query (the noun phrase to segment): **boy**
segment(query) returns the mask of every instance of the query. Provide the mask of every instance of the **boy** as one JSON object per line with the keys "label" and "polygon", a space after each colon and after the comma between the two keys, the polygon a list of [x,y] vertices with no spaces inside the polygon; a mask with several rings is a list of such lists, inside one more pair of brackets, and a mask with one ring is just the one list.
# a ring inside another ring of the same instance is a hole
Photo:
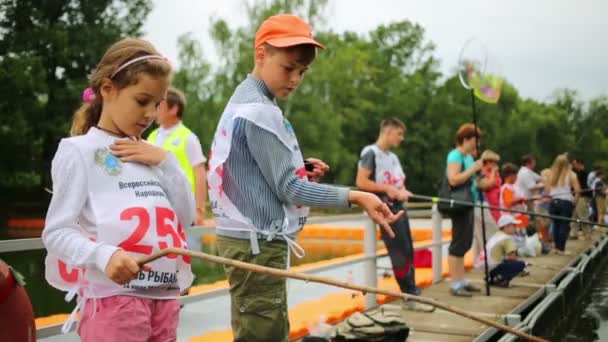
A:
{"label": "boy", "polygon": [[[543,189],[544,185],[540,183],[541,177],[534,171],[536,167],[536,160],[533,155],[529,154],[523,156],[521,162],[521,166],[518,171],[516,177],[516,187],[518,187],[521,192],[523,197],[530,198],[534,196],[537,191]],[[526,204],[529,211],[533,210],[532,202]]]}
{"label": "boy", "polygon": [[[527,211],[527,199],[519,187],[515,185],[518,177],[518,168],[515,164],[509,163],[505,163],[501,169],[504,182],[501,188],[499,201],[500,203],[500,207],[503,208],[523,211]],[[517,218],[520,222],[518,226],[521,227],[527,227],[529,219],[528,219],[527,215],[523,214],[513,213],[512,215]]]}
{"label": "boy", "polygon": [[[527,211],[527,198],[525,197],[521,188],[515,185],[519,176],[518,168],[515,164],[509,163],[505,163],[502,168],[503,177],[505,182],[501,187],[500,198],[500,206],[503,208],[523,211]],[[518,213],[503,212],[503,214],[509,214],[515,217],[518,221],[517,228],[522,228],[515,231],[513,238],[517,247],[524,254],[526,247],[526,228],[528,227],[529,219],[527,215]]]}
{"label": "boy", "polygon": [[485,250],[489,251],[488,264],[490,271],[490,284],[503,287],[509,287],[510,282],[514,277],[523,272],[526,266],[525,262],[518,260],[516,247],[512,237],[516,230],[516,225],[521,222],[517,220],[511,215],[503,214],[498,221],[499,231],[488,240]]}
{"label": "boy", "polygon": [[[411,194],[405,187],[406,176],[403,171],[398,157],[389,150],[399,146],[404,139],[405,125],[402,121],[396,118],[387,118],[382,121],[380,127],[380,133],[375,144],[367,146],[362,150],[356,178],[356,185],[359,189],[377,194],[391,209],[392,213],[397,213],[404,208],[403,204]],[[396,237],[391,239],[384,231],[381,235],[389,253],[395,277],[402,292],[415,295],[420,295],[420,289],[416,286],[413,260],[414,254],[413,243],[407,213],[402,218],[390,225]],[[404,308],[408,310],[431,312],[436,308],[432,306],[423,304],[409,300],[404,303]]]}
{"label": "boy", "polygon": [[[276,15],[265,20],[256,33],[254,47],[254,70],[236,89],[219,121],[210,155],[208,177],[210,201],[216,221],[218,252],[220,256],[277,268],[288,268],[288,254],[290,250],[300,258],[304,251],[295,242],[297,233],[307,221],[308,206],[347,207],[353,202],[364,208],[369,216],[392,234],[389,224],[398,219],[403,212],[396,215],[373,194],[313,183],[307,179],[317,180],[330,168],[318,159],[308,159],[305,165],[294,130],[275,102],[275,97],[286,97],[296,89],[308,67],[316,56],[316,49],[324,47],[314,40],[310,26],[300,18],[292,15]],[[286,283],[284,279],[242,270],[229,266],[224,266],[230,286],[232,327],[235,341],[287,341],[289,334]]]}
{"label": "boy", "polygon": [[168,91],[166,97],[160,104],[158,108],[156,122],[160,127],[151,132],[147,139],[151,143],[164,149],[174,153],[181,167],[187,176],[195,196],[196,204],[196,214],[195,225],[202,225],[205,214],[205,205],[207,193],[206,175],[205,166],[206,159],[202,151],[201,145],[197,136],[181,122],[186,105],[186,99],[183,93],[175,88],[171,87]]}

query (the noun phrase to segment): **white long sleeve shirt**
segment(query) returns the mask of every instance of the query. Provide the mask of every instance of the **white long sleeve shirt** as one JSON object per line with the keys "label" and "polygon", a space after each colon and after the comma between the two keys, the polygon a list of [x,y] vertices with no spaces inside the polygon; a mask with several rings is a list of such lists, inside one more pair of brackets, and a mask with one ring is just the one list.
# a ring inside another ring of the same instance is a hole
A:
{"label": "white long sleeve shirt", "polygon": [[120,293],[156,298],[173,297],[177,295],[180,287],[189,286],[192,279],[189,264],[180,257],[174,259],[162,258],[152,263],[152,272],[142,271],[136,279],[124,286],[113,283],[104,273],[112,254],[120,247],[135,257],[147,255],[166,247],[186,247],[182,229],[191,225],[195,216],[195,204],[188,180],[172,154],[156,168],[137,163],[122,162],[111,155],[109,146],[117,139],[93,127],[86,135],[63,139],[60,144],[52,163],[53,196],[47,214],[42,240],[49,253],[47,260],[47,280],[54,286],[66,291],[81,284],[71,284],[64,271],[55,269],[55,260],[59,259],[71,268],[87,269],[82,279],[96,286],[94,297],[103,297]]}

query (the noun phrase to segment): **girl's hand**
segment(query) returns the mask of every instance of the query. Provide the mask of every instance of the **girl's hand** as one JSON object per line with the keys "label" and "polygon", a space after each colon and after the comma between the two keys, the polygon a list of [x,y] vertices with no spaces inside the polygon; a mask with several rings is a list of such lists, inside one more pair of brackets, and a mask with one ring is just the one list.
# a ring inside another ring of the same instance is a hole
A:
{"label": "girl's hand", "polygon": [[153,145],[141,140],[116,140],[110,147],[113,155],[125,162],[135,162],[151,166],[157,166],[168,157],[168,152],[161,148]]}
{"label": "girl's hand", "polygon": [[122,250],[118,250],[113,253],[106,267],[105,272],[106,276],[116,283],[122,285],[127,284],[136,277],[138,272],[142,269],[149,270],[150,268],[146,266],[140,268],[136,260],[128,254]]}
{"label": "girl's hand", "polygon": [[349,201],[362,207],[373,221],[380,225],[389,235],[391,237],[395,236],[390,224],[396,221],[402,217],[404,213],[403,209],[398,214],[393,214],[386,204],[381,201],[377,196],[371,193],[356,191],[351,191],[349,194]]}
{"label": "girl's hand", "polygon": [[195,225],[203,225],[204,221],[205,213],[205,208],[200,207],[196,209],[196,212]]}
{"label": "girl's hand", "polygon": [[483,167],[483,161],[480,159],[478,159],[472,166],[471,168],[474,174],[480,171]]}

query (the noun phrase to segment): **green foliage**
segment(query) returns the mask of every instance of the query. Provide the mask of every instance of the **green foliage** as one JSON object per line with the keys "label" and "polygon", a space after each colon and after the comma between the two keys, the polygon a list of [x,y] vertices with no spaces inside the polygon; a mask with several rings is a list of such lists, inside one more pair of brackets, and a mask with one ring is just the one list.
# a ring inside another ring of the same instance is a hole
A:
{"label": "green foliage", "polygon": [[[362,147],[375,141],[378,133],[378,125],[383,118],[393,116],[402,119],[408,125],[405,143],[395,152],[401,157],[408,176],[408,186],[416,192],[432,194],[445,168],[445,157],[454,144],[456,131],[461,124],[472,121],[471,94],[462,87],[456,75],[442,78],[434,52],[434,44],[426,39],[422,27],[406,20],[382,25],[364,35],[351,32],[337,33],[322,29],[325,22],[322,12],[327,2],[301,1],[256,1],[247,8],[248,22],[245,27],[233,28],[224,19],[214,19],[210,33],[222,58],[222,65],[214,69],[205,60],[200,47],[192,49],[197,43],[187,37],[180,39],[182,65],[175,82],[189,94],[190,105],[186,120],[200,136],[205,146],[209,146],[216,125],[225,104],[238,84],[253,67],[253,40],[256,29],[267,16],[277,13],[298,13],[308,20],[315,29],[315,36],[327,46],[318,56],[297,92],[292,96],[279,102],[285,114],[293,124],[305,154],[323,159],[333,167],[325,182],[353,185],[360,151]],[[604,97],[592,101],[587,111],[579,101],[576,92],[569,90],[558,92],[554,103],[542,103],[529,99],[522,99],[512,85],[505,81],[500,103],[493,105],[477,102],[479,123],[483,131],[483,148],[490,148],[501,154],[504,161],[518,162],[523,154],[532,153],[537,156],[540,168],[549,166],[556,154],[573,151],[590,161],[608,160],[607,126],[599,124],[608,118],[608,100]]]}
{"label": "green foliage", "polygon": [[[408,186],[416,192],[431,194],[445,169],[445,156],[454,145],[455,133],[460,125],[471,120],[471,94],[463,88],[455,75],[442,75],[434,55],[434,44],[426,38],[423,27],[405,20],[381,25],[365,34],[350,32],[337,33],[327,29],[326,0],[254,0],[245,5],[247,24],[236,28],[223,18],[213,18],[210,33],[222,63],[213,66],[205,57],[209,47],[204,47],[188,33],[178,39],[180,68],[174,76],[174,85],[185,92],[189,102],[183,121],[198,134],[207,154],[219,118],[234,89],[253,68],[253,39],[258,26],[268,16],[278,13],[295,13],[305,18],[315,30],[315,36],[327,46],[318,56],[297,92],[292,97],[278,101],[285,114],[293,124],[305,155],[318,157],[329,163],[333,169],[324,180],[329,183],[353,185],[360,149],[376,140],[380,120],[390,116],[401,118],[407,125],[406,140],[396,152],[402,160],[408,177]],[[0,185],[34,182],[48,175],[49,163],[59,138],[66,135],[71,114],[77,106],[87,76],[109,43],[124,35],[139,35],[142,22],[150,10],[150,0],[62,0],[48,6],[43,0],[0,1],[0,89],[5,100],[0,103],[0,137],[5,143],[0,148]],[[518,162],[523,154],[532,153],[537,156],[540,168],[549,166],[556,155],[568,151],[576,154],[591,164],[608,164],[608,96],[600,97],[584,104],[574,90],[558,90],[549,104],[521,98],[514,86],[506,80],[501,98],[496,106],[477,101],[479,124],[483,131],[482,145],[501,154],[503,161]]]}
{"label": "green foliage", "polygon": [[564,89],[555,92],[553,105],[565,111],[567,116],[567,122],[570,126],[573,136],[573,146],[572,151],[576,157],[586,161],[594,161],[594,163],[607,165],[608,160],[607,140],[608,138],[608,127],[606,124],[608,117],[608,96],[602,96],[592,100],[586,106],[578,100],[578,95],[576,91],[568,89]]}
{"label": "green foliage", "polygon": [[[60,138],[66,136],[72,114],[79,104],[81,94],[87,83],[87,76],[95,66],[109,45],[122,37],[140,35],[143,22],[151,8],[151,0],[61,0],[53,1],[27,0],[11,1],[0,1],[0,91],[3,99],[0,103],[0,139],[3,143],[0,147],[0,179],[38,179],[45,186],[49,186],[50,162]],[[38,177],[29,176],[33,171]]]}

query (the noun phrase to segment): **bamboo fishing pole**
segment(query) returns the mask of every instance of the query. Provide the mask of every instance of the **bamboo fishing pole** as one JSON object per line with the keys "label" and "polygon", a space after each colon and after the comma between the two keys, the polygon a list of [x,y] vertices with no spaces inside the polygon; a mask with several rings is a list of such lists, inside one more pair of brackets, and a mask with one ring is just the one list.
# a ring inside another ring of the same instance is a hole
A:
{"label": "bamboo fishing pole", "polygon": [[[481,221],[482,244],[484,251],[483,255],[484,267],[484,273],[486,293],[487,296],[490,296],[490,280],[488,260],[488,254],[485,249],[487,244],[486,227],[485,213],[482,209],[480,213]],[[475,138],[477,151],[481,151],[481,139],[480,133],[482,133],[478,130],[477,117],[477,108],[476,104],[475,91],[473,87],[469,89],[470,92],[472,108],[473,125],[473,129],[475,133]],[[479,186],[477,189],[479,198],[483,198],[483,194],[482,190]]]}
{"label": "bamboo fishing pole", "polygon": [[218,264],[230,266],[258,273],[268,274],[276,277],[298,279],[307,282],[314,282],[359,291],[363,293],[370,293],[381,294],[427,304],[470,319],[525,339],[530,341],[541,342],[546,342],[546,340],[530,335],[494,321],[483,318],[469,313],[465,311],[431,299],[392,291],[384,290],[367,286],[357,285],[346,282],[342,282],[329,278],[304,274],[286,270],[262,266],[258,265],[212,255],[200,252],[196,252],[178,248],[167,248],[147,257],[140,259],[137,263],[142,266],[159,258],[172,254],[185,256],[200,259]]}

